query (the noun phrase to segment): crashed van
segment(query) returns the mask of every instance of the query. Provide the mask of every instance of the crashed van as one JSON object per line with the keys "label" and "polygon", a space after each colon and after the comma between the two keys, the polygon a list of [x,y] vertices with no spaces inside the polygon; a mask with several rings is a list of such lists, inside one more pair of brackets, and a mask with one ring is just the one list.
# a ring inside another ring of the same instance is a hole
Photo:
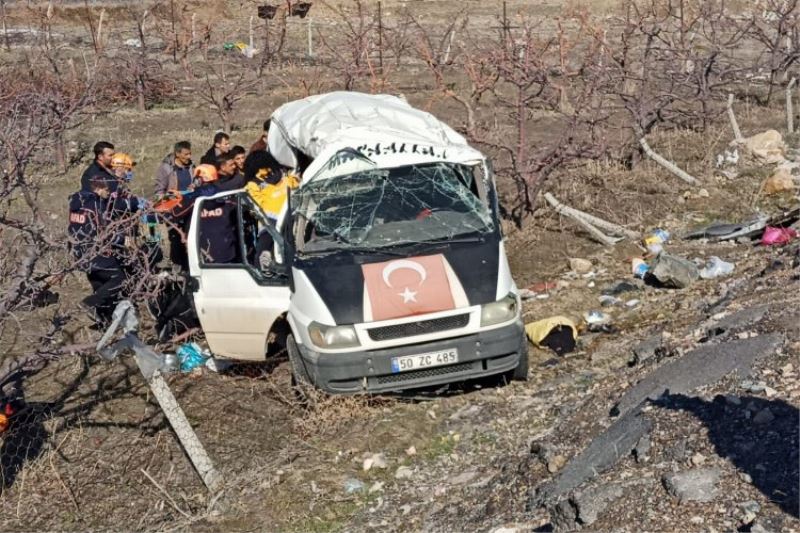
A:
{"label": "crashed van", "polygon": [[[190,274],[194,279],[194,304],[211,351],[216,355],[242,360],[263,361],[275,343],[285,342],[294,381],[335,393],[396,391],[502,375],[510,379],[525,379],[529,369],[519,295],[510,271],[499,221],[497,196],[489,161],[447,125],[396,96],[334,92],[287,103],[273,112],[268,137],[269,150],[279,163],[303,176],[276,220],[265,215],[245,191],[228,192],[196,201],[189,237]],[[234,206],[239,260],[229,265],[206,261],[201,245],[205,209],[209,201]],[[268,261],[258,246],[269,234]]]}

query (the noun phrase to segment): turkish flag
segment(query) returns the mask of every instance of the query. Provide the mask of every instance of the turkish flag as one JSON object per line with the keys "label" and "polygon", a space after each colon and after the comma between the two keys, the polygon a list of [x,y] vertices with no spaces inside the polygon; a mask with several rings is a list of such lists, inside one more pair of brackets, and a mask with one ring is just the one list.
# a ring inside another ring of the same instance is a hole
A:
{"label": "turkish flag", "polygon": [[449,268],[443,255],[438,255],[398,259],[385,262],[362,265],[365,287],[364,301],[365,311],[365,321],[378,321],[454,309],[455,303],[450,279],[455,274],[448,275]]}

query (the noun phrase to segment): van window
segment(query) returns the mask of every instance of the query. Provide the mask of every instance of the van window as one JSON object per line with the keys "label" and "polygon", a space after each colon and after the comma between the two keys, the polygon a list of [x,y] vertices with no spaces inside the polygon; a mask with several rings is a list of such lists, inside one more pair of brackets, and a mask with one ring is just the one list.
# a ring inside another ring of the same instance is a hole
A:
{"label": "van window", "polygon": [[265,229],[267,225],[273,224],[260,208],[246,192],[218,199],[204,201],[200,206],[201,212],[198,218],[198,247],[201,267],[233,267],[246,268],[255,279],[263,284],[273,284],[282,282],[270,267],[273,260],[274,241]]}
{"label": "van window", "polygon": [[494,232],[495,225],[486,201],[481,195],[484,190],[471,166],[448,163],[432,163],[387,169],[371,169],[347,175],[310,181],[293,195],[292,207],[296,225],[295,239],[300,253],[314,253],[344,249],[373,249],[407,243],[420,243],[450,240],[456,238],[474,238]]}

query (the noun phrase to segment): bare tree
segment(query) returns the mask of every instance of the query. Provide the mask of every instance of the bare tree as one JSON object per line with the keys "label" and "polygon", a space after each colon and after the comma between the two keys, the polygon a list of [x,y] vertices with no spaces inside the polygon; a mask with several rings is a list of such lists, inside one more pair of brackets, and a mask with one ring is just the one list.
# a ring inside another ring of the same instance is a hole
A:
{"label": "bare tree", "polygon": [[259,81],[258,79],[248,79],[248,71],[242,71],[237,75],[231,75],[226,72],[224,62],[218,68],[205,75],[204,82],[197,94],[212,107],[217,114],[224,130],[230,132],[232,124],[232,114],[237,103],[248,95],[252,94]]}
{"label": "bare tree", "polygon": [[[509,178],[514,185],[515,193],[504,205],[504,211],[520,225],[526,215],[534,211],[537,194],[557,169],[583,159],[597,157],[605,153],[605,143],[599,128],[608,117],[603,110],[600,85],[605,80],[593,70],[601,52],[599,44],[586,37],[589,33],[579,19],[572,20],[569,28],[563,27],[557,36],[541,37],[541,29],[534,21],[526,19],[514,30],[495,38],[467,35],[454,68],[449,68],[437,57],[429,39],[419,37],[420,56],[428,66],[438,87],[446,97],[459,103],[466,110],[466,122],[463,129],[471,141],[483,146],[495,154],[497,175]],[[469,83],[464,87],[457,76],[461,72],[465,72]],[[535,135],[540,129],[547,129],[548,135]]]}

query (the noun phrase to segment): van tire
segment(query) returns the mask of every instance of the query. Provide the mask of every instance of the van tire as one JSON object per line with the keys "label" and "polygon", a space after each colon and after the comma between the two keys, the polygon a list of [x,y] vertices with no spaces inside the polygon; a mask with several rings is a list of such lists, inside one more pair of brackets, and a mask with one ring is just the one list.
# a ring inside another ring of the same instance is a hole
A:
{"label": "van tire", "polygon": [[528,381],[529,361],[528,348],[526,344],[519,353],[520,354],[518,366],[514,369],[511,378],[516,381]]}
{"label": "van tire", "polygon": [[286,345],[291,371],[291,386],[298,400],[305,403],[308,399],[309,393],[314,387],[301,356],[295,340],[292,334],[289,334],[286,339]]}

